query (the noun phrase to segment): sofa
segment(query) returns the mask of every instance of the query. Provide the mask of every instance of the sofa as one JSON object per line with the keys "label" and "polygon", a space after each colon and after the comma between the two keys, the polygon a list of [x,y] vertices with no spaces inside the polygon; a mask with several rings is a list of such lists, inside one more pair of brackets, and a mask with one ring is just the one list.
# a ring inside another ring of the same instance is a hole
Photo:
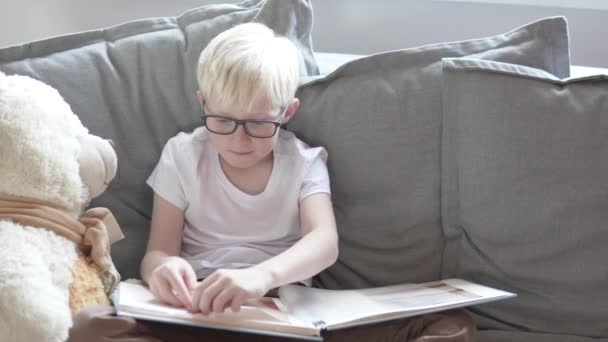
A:
{"label": "sofa", "polygon": [[[540,260],[535,257],[523,254],[528,250],[534,250],[534,245],[524,246],[523,250],[514,254],[515,258],[510,262],[520,262],[509,273],[494,277],[481,265],[477,265],[465,272],[460,270],[446,270],[446,264],[450,262],[444,253],[439,277],[446,278],[455,276],[476,281],[480,283],[508,290],[520,294],[516,301],[521,300],[523,288],[519,286],[516,280],[518,267],[526,268],[532,273],[527,276],[537,281],[545,280],[545,271],[548,276],[552,272],[544,269],[544,259],[558,258],[563,267],[556,270],[553,274],[563,278],[561,282],[548,282],[536,288],[539,296],[548,301],[557,299],[550,298],[555,286],[564,286],[564,291],[572,291],[573,297],[564,299],[565,303],[551,303],[546,306],[546,311],[533,318],[531,314],[535,308],[530,304],[530,318],[524,308],[513,309],[516,315],[521,314],[521,325],[514,326],[506,322],[497,323],[489,321],[487,312],[491,312],[496,316],[505,315],[509,302],[481,305],[468,310],[476,320],[478,328],[477,341],[495,341],[499,342],[518,341],[552,341],[575,342],[608,341],[606,334],[586,338],[587,329],[607,326],[606,321],[606,295],[601,294],[608,289],[606,281],[608,275],[603,247],[597,246],[590,240],[582,245],[570,248],[585,250],[592,259],[585,261],[559,242],[568,239],[558,236],[564,232],[550,230],[545,234],[558,234],[553,238],[549,235],[537,237],[550,240],[549,245],[556,244],[551,256],[542,256]],[[572,79],[591,77],[603,79],[601,104],[594,108],[596,114],[603,117],[604,122],[608,114],[608,88],[606,82],[608,78],[608,68],[589,67],[572,65],[570,69]],[[360,55],[333,53],[314,53],[322,74],[328,74],[349,62],[366,57]],[[603,217],[596,238],[605,242],[606,236],[608,203],[605,199],[607,194],[605,186],[602,191],[604,198],[600,203],[592,204],[585,201],[584,207],[566,211],[562,215],[580,215],[578,211],[584,212],[598,210],[595,214]],[[495,240],[496,248],[518,248],[518,244],[527,240],[526,229],[534,230],[534,226],[524,226],[524,230],[517,232],[506,232]],[[606,172],[606,143],[608,132],[604,123],[601,134],[595,137],[603,141],[603,151],[597,157],[604,166],[596,171]],[[318,277],[317,283],[328,287],[337,288],[341,287],[338,281],[334,282],[332,273],[326,272]],[[580,312],[568,319],[560,318],[561,309],[568,305],[579,306]],[[533,211],[542,210],[551,205],[551,200],[545,198],[531,204],[529,209]],[[586,274],[597,272],[597,284],[592,284],[589,280],[578,282],[579,272]],[[360,287],[401,281],[392,279],[388,281],[373,281],[369,283],[356,283]],[[562,327],[567,325],[579,327],[578,334],[565,334]],[[369,272],[365,274],[391,274],[396,277],[404,277],[403,272],[391,273],[387,270],[376,272]],[[553,177],[553,170],[545,170],[545,173],[540,173],[535,176],[542,179]],[[586,289],[598,286],[598,297],[593,297],[586,293]],[[590,173],[576,175],[582,177],[597,180],[600,174],[594,176]],[[575,230],[571,233],[575,238],[578,233],[576,225],[566,226],[562,228]],[[534,319],[536,324],[546,324],[541,331],[531,327]],[[496,254],[501,258],[511,253],[507,250]],[[550,320],[551,310],[555,310],[556,317]],[[378,246],[376,252],[386,251],[383,246]],[[359,153],[375,153],[380,151],[367,151],[363,149]],[[595,148],[599,146],[589,146],[578,152],[584,153],[586,148]],[[370,237],[369,245],[373,244],[374,237]],[[448,240],[449,232],[441,238]],[[597,256],[603,261],[592,261]],[[348,233],[341,229],[341,236]],[[439,245],[444,247],[443,254],[446,248],[444,243]],[[561,225],[558,220],[555,225]],[[347,263],[348,259],[340,261]],[[604,312],[598,314],[598,309]],[[521,306],[526,307],[525,301]],[[582,305],[579,301],[587,303]]]}
{"label": "sofa", "polygon": [[126,237],[112,247],[112,255],[123,278],[138,278],[149,227],[153,192],[144,183],[155,165],[166,141],[180,131],[190,131],[200,125],[194,72],[198,54],[216,34],[240,22],[262,21],[298,46],[302,81],[297,94],[302,106],[286,127],[309,144],[328,148],[332,195],[340,239],[340,255],[337,263],[314,278],[314,286],[347,289],[459,277],[518,294],[516,298],[469,308],[478,326],[478,341],[588,342],[608,340],[608,179],[608,70],[570,65],[567,19],[560,17],[544,18],[496,36],[456,42],[445,42],[364,56],[314,51],[312,34],[313,9],[307,0],[251,0],[238,4],[212,5],[194,9],[176,17],[143,19],[103,29],[76,33],[0,49],[0,71],[10,74],[25,74],[55,86],[92,133],[114,140],[119,159],[119,174],[104,195],[91,204],[112,209]]}

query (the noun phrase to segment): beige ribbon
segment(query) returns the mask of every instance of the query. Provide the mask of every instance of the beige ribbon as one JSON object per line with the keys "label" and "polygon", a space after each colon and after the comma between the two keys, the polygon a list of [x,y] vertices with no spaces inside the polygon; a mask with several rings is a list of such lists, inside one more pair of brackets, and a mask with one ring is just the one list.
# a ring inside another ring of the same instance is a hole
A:
{"label": "beige ribbon", "polygon": [[[121,239],[123,235],[112,213],[106,208],[94,208],[87,211],[76,221],[65,209],[50,203],[42,201],[11,196],[0,196],[0,220],[9,220],[23,225],[46,229],[77,243],[83,252],[91,257],[93,261],[103,271],[102,278],[106,293],[110,294],[120,281],[120,276],[112,261],[110,253],[110,243]],[[111,227],[112,241],[111,241],[106,223]]]}

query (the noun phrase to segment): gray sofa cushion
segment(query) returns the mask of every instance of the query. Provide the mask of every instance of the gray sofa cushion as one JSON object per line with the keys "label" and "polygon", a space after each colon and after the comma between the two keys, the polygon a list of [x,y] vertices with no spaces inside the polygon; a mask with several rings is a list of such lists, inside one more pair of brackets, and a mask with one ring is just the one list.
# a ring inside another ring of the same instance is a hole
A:
{"label": "gray sofa cushion", "polygon": [[200,124],[200,113],[195,94],[197,88],[195,76],[196,64],[200,52],[215,35],[241,22],[260,21],[294,41],[299,48],[302,75],[317,74],[317,67],[312,54],[311,42],[312,14],[309,0],[256,0],[234,5],[211,5],[191,10],[178,17],[159,18],[140,20],[101,30],[78,33],[7,48],[0,50],[0,69],[8,74],[26,74],[56,87],[91,132],[115,140],[119,161],[119,174],[105,194],[92,204],[107,206],[113,210],[127,237],[113,247],[114,260],[123,277],[135,277],[139,275],[139,263],[144,251],[148,235],[152,198],[152,193],[145,181],[158,160],[164,143],[179,131],[189,131]]}
{"label": "gray sofa cushion", "polygon": [[[365,57],[367,55],[338,53],[328,52],[321,52],[315,51],[314,56],[319,68],[319,72],[322,76],[332,72],[342,65],[353,60]],[[570,65],[570,77],[587,76],[587,75],[608,74],[608,68],[592,67],[577,65]]]}
{"label": "gray sofa cushion", "polygon": [[346,63],[332,73],[302,86],[297,94],[302,104],[297,115],[286,126],[309,144],[325,146],[329,152],[328,164],[332,188],[332,195],[340,237],[340,255],[337,263],[319,275],[317,285],[332,288],[361,287],[414,281],[419,282],[439,279],[443,234],[440,223],[441,57],[475,54],[482,57],[540,67],[560,76],[568,76],[569,58],[567,26],[564,18],[556,17],[539,21],[498,36],[459,42],[445,43],[373,55]]}
{"label": "gray sofa cushion", "polygon": [[517,298],[473,308],[480,329],[520,330],[608,338],[608,299],[608,157],[608,76],[602,75],[561,80],[541,70],[516,65],[471,59],[445,59],[443,73],[443,209],[444,227],[447,240],[442,277],[461,277],[517,293]]}

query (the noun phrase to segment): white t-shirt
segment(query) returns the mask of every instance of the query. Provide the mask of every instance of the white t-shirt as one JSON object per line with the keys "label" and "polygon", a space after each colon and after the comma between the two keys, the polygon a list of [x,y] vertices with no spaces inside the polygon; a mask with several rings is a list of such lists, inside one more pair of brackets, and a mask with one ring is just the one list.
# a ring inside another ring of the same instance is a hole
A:
{"label": "white t-shirt", "polygon": [[302,237],[299,218],[299,204],[306,197],[316,193],[331,193],[326,163],[327,153],[323,147],[311,148],[288,131],[280,130],[278,140],[274,148],[273,169],[265,190],[257,195],[246,194],[233,185],[224,174],[219,162],[219,154],[212,145],[206,128],[200,127],[190,133],[180,133],[168,141],[164,148],[159,162],[147,181],[158,195],[184,211],[185,219],[181,256],[191,264],[200,280],[220,268],[244,268],[257,264],[282,252]]}

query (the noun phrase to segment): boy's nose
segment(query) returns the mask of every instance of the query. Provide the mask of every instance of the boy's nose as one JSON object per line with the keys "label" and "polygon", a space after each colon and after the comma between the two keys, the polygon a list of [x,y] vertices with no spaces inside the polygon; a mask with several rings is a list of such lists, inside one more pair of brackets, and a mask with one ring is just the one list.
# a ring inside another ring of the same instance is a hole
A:
{"label": "boy's nose", "polygon": [[248,135],[247,134],[243,125],[239,125],[234,133],[233,133],[235,141],[240,142],[246,143],[250,141],[251,139],[252,138]]}

